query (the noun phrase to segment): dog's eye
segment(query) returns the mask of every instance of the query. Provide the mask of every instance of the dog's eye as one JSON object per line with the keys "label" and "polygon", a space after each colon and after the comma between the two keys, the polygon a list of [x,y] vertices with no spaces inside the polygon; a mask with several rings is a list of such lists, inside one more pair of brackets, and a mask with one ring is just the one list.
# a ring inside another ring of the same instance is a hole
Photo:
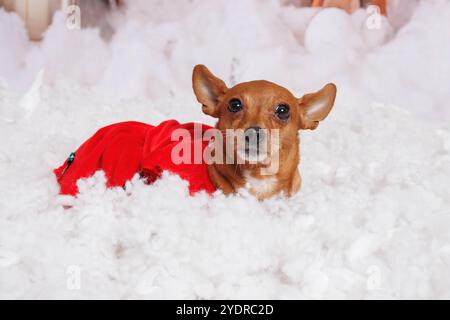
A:
{"label": "dog's eye", "polygon": [[284,104],[281,104],[276,107],[275,112],[276,116],[281,120],[287,120],[290,116],[290,111],[289,106],[288,106]]}
{"label": "dog's eye", "polygon": [[231,99],[229,102],[228,106],[228,110],[231,112],[235,113],[241,111],[243,108],[243,106],[240,100],[238,99]]}

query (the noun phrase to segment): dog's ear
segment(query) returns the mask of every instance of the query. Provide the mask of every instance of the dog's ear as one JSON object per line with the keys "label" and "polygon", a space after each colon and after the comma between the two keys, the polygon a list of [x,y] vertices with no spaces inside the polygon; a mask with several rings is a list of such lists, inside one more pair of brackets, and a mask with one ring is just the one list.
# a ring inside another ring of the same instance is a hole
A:
{"label": "dog's ear", "polygon": [[307,94],[298,100],[299,105],[300,109],[299,129],[309,129],[313,130],[318,127],[319,122],[325,119],[331,110],[334,104],[335,99],[337,90],[335,84],[329,83],[320,90],[314,93]]}
{"label": "dog's ear", "polygon": [[219,116],[218,104],[220,96],[222,96],[227,90],[225,83],[220,79],[216,77],[203,65],[196,65],[193,70],[193,74],[192,78],[193,84],[193,89],[198,101],[202,104],[202,111],[206,114],[215,117]]}

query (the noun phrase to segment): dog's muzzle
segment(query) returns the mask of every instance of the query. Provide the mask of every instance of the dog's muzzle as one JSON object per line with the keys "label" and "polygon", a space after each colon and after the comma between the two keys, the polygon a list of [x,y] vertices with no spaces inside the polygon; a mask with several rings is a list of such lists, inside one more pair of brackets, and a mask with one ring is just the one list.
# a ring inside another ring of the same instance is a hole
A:
{"label": "dog's muzzle", "polygon": [[256,161],[262,157],[266,157],[267,147],[267,139],[266,141],[267,135],[267,130],[257,126],[253,126],[248,128],[244,131],[245,145],[245,155],[248,159]]}

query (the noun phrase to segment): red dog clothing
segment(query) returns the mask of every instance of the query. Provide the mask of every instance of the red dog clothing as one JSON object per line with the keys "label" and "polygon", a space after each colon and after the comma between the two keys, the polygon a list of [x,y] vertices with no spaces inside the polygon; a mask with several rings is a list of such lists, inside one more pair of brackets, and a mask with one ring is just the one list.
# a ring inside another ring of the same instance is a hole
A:
{"label": "red dog clothing", "polygon": [[[138,172],[150,182],[153,182],[166,170],[176,174],[189,183],[189,190],[191,194],[203,190],[210,194],[217,190],[208,178],[207,165],[201,158],[201,163],[194,164],[194,148],[191,148],[191,161],[187,163],[175,164],[171,156],[172,150],[180,141],[172,141],[171,135],[175,129],[186,129],[192,138],[188,141],[192,147],[201,146],[202,153],[209,141],[202,141],[203,133],[212,127],[206,125],[191,123],[181,124],[174,120],[167,120],[156,126],[138,122],[125,122],[109,125],[99,130],[89,139],[85,142],[58,168],[53,169],[61,188],[59,193],[73,195],[78,194],[77,179],[89,177],[99,170],[104,170],[108,187],[122,186]],[[194,128],[201,129],[196,134]]]}

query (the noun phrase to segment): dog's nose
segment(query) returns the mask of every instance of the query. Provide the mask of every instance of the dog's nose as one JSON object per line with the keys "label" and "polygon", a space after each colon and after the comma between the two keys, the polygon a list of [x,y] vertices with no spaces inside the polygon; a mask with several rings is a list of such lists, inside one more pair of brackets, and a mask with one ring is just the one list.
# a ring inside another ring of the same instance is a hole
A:
{"label": "dog's nose", "polygon": [[254,127],[250,127],[245,130],[245,136],[246,142],[251,142],[249,141],[256,142],[260,142],[264,141],[265,137],[265,130],[259,127],[253,126]]}

